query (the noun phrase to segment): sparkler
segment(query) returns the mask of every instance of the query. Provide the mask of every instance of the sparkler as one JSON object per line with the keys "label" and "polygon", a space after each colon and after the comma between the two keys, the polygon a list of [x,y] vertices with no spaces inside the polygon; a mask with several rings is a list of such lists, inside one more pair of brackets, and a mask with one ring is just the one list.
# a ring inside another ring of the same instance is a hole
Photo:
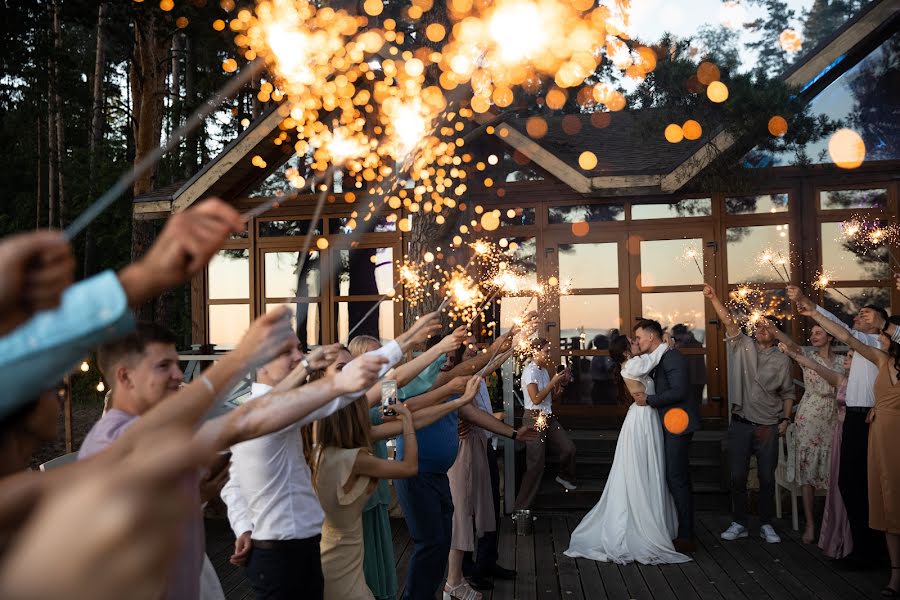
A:
{"label": "sparkler", "polygon": [[538,415],[535,419],[534,425],[534,429],[540,432],[546,431],[549,426],[549,419],[548,414],[543,411],[539,411]]}
{"label": "sparkler", "polygon": [[[771,266],[783,283],[787,283],[789,279],[785,265],[787,260],[780,252],[776,254],[775,252],[770,249],[765,249],[757,258],[757,264],[763,266],[767,264]],[[785,268],[784,275],[778,268],[779,262]]]}
{"label": "sparkler", "polygon": [[686,247],[682,256],[682,259],[686,261],[688,260],[692,260],[696,266],[702,278],[704,274],[698,258],[702,255],[698,249],[693,245],[690,245]]}
{"label": "sparkler", "polygon": [[[878,260],[887,265],[895,276],[900,274],[891,264],[891,260],[900,266],[900,261],[891,249],[891,244],[896,243],[898,236],[898,228],[892,225],[884,226],[876,222],[868,222],[857,217],[853,217],[841,223],[841,236],[846,240],[854,244],[861,250],[871,254]],[[888,260],[876,252],[879,248],[884,248],[888,255]]]}
{"label": "sparkler", "polygon": [[[825,291],[833,281],[831,275],[824,270],[823,270],[817,274],[816,280],[813,284],[814,289]],[[852,307],[857,307],[856,303],[849,297],[837,288],[833,287],[830,289],[844,298],[850,303]]]}
{"label": "sparkler", "polygon": [[80,233],[112,204],[132,187],[136,180],[150,171],[164,155],[179,145],[182,139],[202,125],[209,116],[228,98],[235,94],[254,78],[264,68],[264,63],[258,59],[250,63],[237,75],[196,109],[180,127],[173,132],[163,145],[156,148],[134,165],[132,169],[121,176],[116,183],[73,221],[64,231],[65,240],[70,241]]}

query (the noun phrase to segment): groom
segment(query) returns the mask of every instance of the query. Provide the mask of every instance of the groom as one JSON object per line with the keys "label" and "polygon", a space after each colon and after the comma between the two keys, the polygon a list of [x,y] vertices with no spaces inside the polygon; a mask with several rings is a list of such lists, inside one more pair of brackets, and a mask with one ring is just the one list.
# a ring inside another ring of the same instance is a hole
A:
{"label": "groom", "polygon": [[[662,421],[670,410],[680,408],[687,414],[688,422],[684,431],[673,433],[664,427],[664,440],[666,459],[666,478],[668,487],[675,503],[678,515],[678,536],[673,542],[675,549],[681,553],[694,551],[694,510],[689,465],[689,449],[691,440],[700,423],[699,404],[696,398],[690,393],[688,367],[685,357],[673,347],[665,353],[653,374],[656,394],[648,396],[644,393],[634,394],[634,400],[639,405],[649,405],[659,410]],[[635,326],[633,331],[635,340],[642,354],[652,352],[664,343],[661,325],[656,320],[642,319]]]}

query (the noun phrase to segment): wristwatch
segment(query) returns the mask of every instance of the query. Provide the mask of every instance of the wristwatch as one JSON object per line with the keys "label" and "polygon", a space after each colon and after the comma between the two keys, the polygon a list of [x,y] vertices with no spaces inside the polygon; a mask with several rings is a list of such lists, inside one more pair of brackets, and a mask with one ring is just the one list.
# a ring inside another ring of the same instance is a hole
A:
{"label": "wristwatch", "polygon": [[303,357],[305,358],[301,359],[300,363],[308,373],[311,371],[311,367],[309,362],[307,358]]}
{"label": "wristwatch", "polygon": [[518,431],[514,429],[510,437],[511,440],[516,440],[518,433]]}

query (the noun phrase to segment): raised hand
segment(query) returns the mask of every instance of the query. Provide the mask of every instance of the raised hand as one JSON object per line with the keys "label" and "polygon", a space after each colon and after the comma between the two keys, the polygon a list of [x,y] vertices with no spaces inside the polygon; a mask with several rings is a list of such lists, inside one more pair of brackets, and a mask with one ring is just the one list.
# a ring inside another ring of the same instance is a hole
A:
{"label": "raised hand", "polygon": [[711,300],[716,296],[715,292],[711,286],[707,284],[704,284],[703,291],[703,296],[707,299]]}
{"label": "raised hand", "polygon": [[516,441],[527,442],[535,441],[539,439],[541,434],[535,428],[528,426],[522,426],[517,430]]}
{"label": "raised hand", "polygon": [[815,311],[816,305],[803,292],[798,286],[788,284],[786,287],[788,299],[795,303],[798,311],[802,314],[807,314],[811,311]]}
{"label": "raised hand", "polygon": [[420,317],[401,338],[404,338],[405,343],[409,345],[414,345],[423,343],[427,341],[431,335],[437,332],[441,326],[438,320],[439,313],[436,311],[426,314]]}
{"label": "raised hand", "polygon": [[778,348],[782,353],[793,359],[797,356],[796,352],[792,351],[790,347],[783,343],[779,343]]}
{"label": "raised hand", "polygon": [[465,340],[467,336],[467,331],[465,326],[461,326],[446,336],[436,345],[439,349],[440,353],[444,354],[456,350]]}
{"label": "raised hand", "polygon": [[471,379],[475,379],[475,377],[465,376],[459,376],[453,378],[447,385],[450,392],[454,395],[461,395],[467,390],[468,383]]}
{"label": "raised hand", "polygon": [[262,315],[253,322],[234,351],[247,365],[248,369],[258,368],[297,346],[298,340],[291,327],[290,312],[287,308],[282,306]]}
{"label": "raised hand", "polygon": [[390,405],[397,414],[397,417],[401,419],[412,420],[412,414],[407,406],[402,402],[397,402],[396,404]]}
{"label": "raised hand", "polygon": [[469,402],[470,402],[474,399],[478,392],[483,378],[478,376],[471,376],[466,383],[464,392],[461,397]]}
{"label": "raised hand", "polygon": [[354,393],[365,390],[373,386],[379,377],[383,365],[387,363],[388,359],[382,356],[362,355],[348,363],[340,372],[335,375],[335,383],[339,394]]}
{"label": "raised hand", "polygon": [[317,370],[325,369],[333,363],[338,357],[342,348],[341,344],[336,343],[330,345],[318,347],[306,357],[310,365],[310,369]]}
{"label": "raised hand", "polygon": [[59,231],[39,231],[12,236],[0,241],[0,271],[3,275],[0,279],[0,335],[4,335],[26,321],[36,312],[52,309],[59,305],[63,291],[73,283],[75,263],[71,247]]}
{"label": "raised hand", "polygon": [[156,241],[142,258],[122,270],[120,280],[133,307],[171,288],[189,281],[191,277],[203,269],[232,233],[240,233],[246,227],[237,211],[219,199],[208,199],[185,211],[171,216]]}

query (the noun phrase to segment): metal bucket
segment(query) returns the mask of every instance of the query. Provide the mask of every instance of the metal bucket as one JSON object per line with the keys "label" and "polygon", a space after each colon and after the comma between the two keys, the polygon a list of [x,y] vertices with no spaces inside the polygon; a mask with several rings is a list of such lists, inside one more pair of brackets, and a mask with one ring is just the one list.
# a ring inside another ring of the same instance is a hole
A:
{"label": "metal bucket", "polygon": [[531,510],[518,510],[515,515],[517,535],[522,536],[528,536],[533,534],[533,520]]}

